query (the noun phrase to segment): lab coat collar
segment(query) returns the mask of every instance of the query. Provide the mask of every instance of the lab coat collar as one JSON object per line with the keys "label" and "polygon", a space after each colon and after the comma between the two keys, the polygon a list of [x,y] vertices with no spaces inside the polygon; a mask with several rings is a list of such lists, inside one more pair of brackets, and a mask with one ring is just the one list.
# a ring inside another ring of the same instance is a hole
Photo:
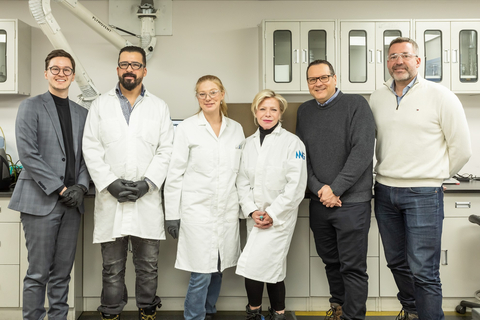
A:
{"label": "lab coat collar", "polygon": [[[270,133],[270,135],[273,134],[279,134],[282,127],[282,123],[280,121],[277,126],[274,130],[274,131]],[[256,131],[256,132],[252,135],[256,138],[260,136],[260,131],[258,127]]]}
{"label": "lab coat collar", "polygon": [[198,112],[199,121],[198,125],[206,127],[208,132],[216,139],[218,139],[229,125],[230,119],[224,116],[223,113],[221,114],[222,118],[222,122],[220,132],[218,136],[219,137],[217,137],[206,118],[203,112],[203,111]]}

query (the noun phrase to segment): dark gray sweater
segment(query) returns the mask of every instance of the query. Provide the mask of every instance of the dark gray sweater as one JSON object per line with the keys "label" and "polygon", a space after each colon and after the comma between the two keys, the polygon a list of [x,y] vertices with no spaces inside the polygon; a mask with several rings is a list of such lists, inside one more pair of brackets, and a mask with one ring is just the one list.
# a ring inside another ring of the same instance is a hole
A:
{"label": "dark gray sweater", "polygon": [[308,173],[308,187],[313,194],[312,199],[318,201],[318,192],[325,184],[330,185],[335,195],[339,196],[342,203],[370,201],[372,197],[373,169],[373,160],[375,136],[375,125],[374,118],[368,103],[362,96],[355,94],[344,94],[340,91],[338,96],[326,106],[319,106],[315,99],[303,103],[298,109],[297,118],[296,133],[306,146]]}

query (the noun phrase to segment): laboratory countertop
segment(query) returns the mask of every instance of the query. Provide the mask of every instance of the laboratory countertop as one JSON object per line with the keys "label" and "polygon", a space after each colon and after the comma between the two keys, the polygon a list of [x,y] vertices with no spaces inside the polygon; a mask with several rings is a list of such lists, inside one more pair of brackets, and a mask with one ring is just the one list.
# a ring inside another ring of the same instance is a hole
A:
{"label": "laboratory countertop", "polygon": [[[459,185],[451,184],[445,185],[447,189],[446,189],[445,193],[480,193],[480,181],[474,180],[472,180],[468,182],[462,182],[461,181]],[[0,192],[0,198],[7,198],[11,197],[12,193],[11,191],[6,191],[4,192]],[[87,197],[94,197],[95,192],[93,186],[90,186],[90,189],[86,196]]]}

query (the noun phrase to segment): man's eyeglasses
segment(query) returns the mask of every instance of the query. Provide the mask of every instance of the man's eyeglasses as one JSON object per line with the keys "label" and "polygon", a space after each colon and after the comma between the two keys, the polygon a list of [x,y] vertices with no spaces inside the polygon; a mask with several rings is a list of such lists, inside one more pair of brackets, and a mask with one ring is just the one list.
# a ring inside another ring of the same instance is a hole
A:
{"label": "man's eyeglasses", "polygon": [[56,66],[53,66],[48,68],[53,75],[57,75],[62,71],[65,76],[69,76],[73,74],[73,69],[68,67],[63,68],[63,69]]}
{"label": "man's eyeglasses", "polygon": [[328,82],[330,77],[333,77],[333,75],[322,75],[324,76],[316,77],[311,77],[307,78],[307,80],[308,84],[313,85],[317,83],[317,80],[319,80],[323,83],[327,83]]}
{"label": "man's eyeglasses", "polygon": [[133,70],[137,70],[143,67],[143,65],[142,63],[134,62],[128,63],[130,62],[119,62],[118,65],[119,68],[122,69],[128,69],[128,68],[130,65]]}
{"label": "man's eyeglasses", "polygon": [[394,61],[399,60],[397,59],[401,57],[404,60],[409,60],[413,58],[414,57],[418,57],[418,55],[416,55],[408,53],[402,53],[400,54],[392,54],[388,56],[388,60]]}
{"label": "man's eyeglasses", "polygon": [[197,98],[203,100],[207,98],[207,94],[212,99],[218,96],[221,91],[219,90],[213,90],[208,93],[203,92],[197,93],[196,94]]}

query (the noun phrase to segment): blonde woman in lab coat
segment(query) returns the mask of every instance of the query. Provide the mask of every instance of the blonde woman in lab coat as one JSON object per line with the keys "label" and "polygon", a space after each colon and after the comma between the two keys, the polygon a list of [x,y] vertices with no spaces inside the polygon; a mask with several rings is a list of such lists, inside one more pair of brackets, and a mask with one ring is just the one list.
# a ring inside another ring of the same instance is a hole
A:
{"label": "blonde woman in lab coat", "polygon": [[246,319],[263,319],[261,307],[264,283],[267,283],[267,289],[270,302],[269,315],[271,320],[285,319],[285,293],[286,259],[297,219],[298,207],[305,194],[307,178],[305,147],[298,137],[282,128],[280,120],[288,104],[283,97],[270,90],[264,90],[256,95],[251,107],[258,129],[254,134],[246,139],[241,161],[240,170],[237,180],[237,185],[242,212],[247,219],[248,240],[237,264],[236,273],[244,277],[248,300]]}
{"label": "blonde woman in lab coat", "polygon": [[220,79],[215,76],[207,75],[198,80],[195,88],[200,110],[197,114],[185,120],[176,127],[173,151],[165,185],[166,217],[167,230],[174,238],[178,238],[178,244],[175,268],[191,272],[190,280],[184,304],[184,316],[186,320],[200,320],[212,318],[216,311],[215,305],[220,292],[223,270],[236,265],[240,252],[239,229],[239,205],[235,182],[238,171],[244,139],[243,129],[240,124],[226,117],[225,89]]}

